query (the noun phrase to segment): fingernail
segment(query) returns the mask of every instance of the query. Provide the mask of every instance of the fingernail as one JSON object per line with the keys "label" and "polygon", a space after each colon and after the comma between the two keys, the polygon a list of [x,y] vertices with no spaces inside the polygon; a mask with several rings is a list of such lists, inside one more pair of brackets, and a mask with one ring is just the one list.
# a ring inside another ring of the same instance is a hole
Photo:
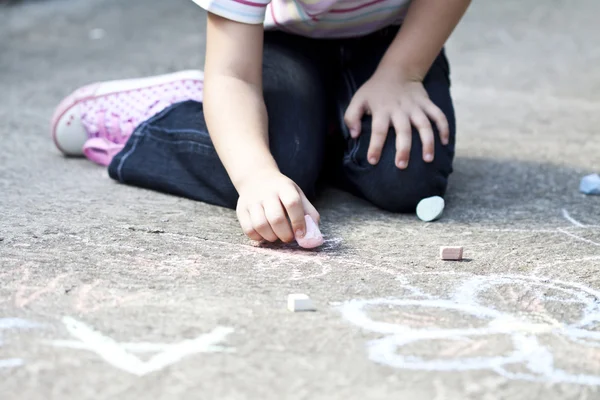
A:
{"label": "fingernail", "polygon": [[443,138],[442,141],[443,145],[448,145],[449,141],[448,138]]}
{"label": "fingernail", "polygon": [[352,128],[351,127],[350,132],[351,137],[356,138],[358,135],[358,130],[354,128]]}
{"label": "fingernail", "polygon": [[373,165],[375,165],[377,163],[377,159],[374,157],[370,157],[369,159],[369,163]]}
{"label": "fingernail", "polygon": [[431,162],[433,159],[433,154],[429,153],[424,156],[424,160],[427,162]]}
{"label": "fingernail", "polygon": [[402,169],[406,168],[407,164],[405,160],[404,162],[403,160],[397,163],[398,168]]}
{"label": "fingernail", "polygon": [[301,230],[297,230],[295,235],[296,235],[297,238],[303,238],[304,236],[304,232]]}

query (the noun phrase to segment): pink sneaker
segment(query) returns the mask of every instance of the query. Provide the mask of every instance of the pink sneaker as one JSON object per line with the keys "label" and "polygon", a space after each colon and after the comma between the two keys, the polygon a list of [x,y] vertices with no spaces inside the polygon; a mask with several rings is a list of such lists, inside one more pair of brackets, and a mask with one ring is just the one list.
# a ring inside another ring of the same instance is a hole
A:
{"label": "pink sneaker", "polygon": [[147,78],[101,82],[79,88],[60,103],[52,118],[51,129],[54,142],[59,150],[67,155],[76,156],[84,155],[91,160],[101,165],[108,165],[112,159],[123,147],[135,128],[142,122],[175,103],[189,100],[202,101],[203,72],[198,70],[190,70]]}

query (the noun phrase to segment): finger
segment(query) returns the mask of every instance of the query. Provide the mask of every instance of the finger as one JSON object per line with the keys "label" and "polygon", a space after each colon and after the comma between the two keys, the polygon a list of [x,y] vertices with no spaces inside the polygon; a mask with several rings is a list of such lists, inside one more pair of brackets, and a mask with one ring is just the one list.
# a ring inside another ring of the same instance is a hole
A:
{"label": "finger", "polygon": [[304,216],[305,212],[300,194],[295,187],[284,188],[280,193],[280,199],[291,223],[292,231],[296,237],[304,237],[306,231],[305,220]]}
{"label": "finger", "polygon": [[425,114],[421,109],[415,109],[411,114],[411,123],[418,129],[419,135],[421,139],[423,152],[423,159],[425,162],[429,162],[433,161],[434,157],[434,141],[433,132],[430,121]]}
{"label": "finger", "polygon": [[355,139],[360,135],[361,131],[361,121],[366,109],[366,105],[359,95],[355,94],[350,103],[345,113],[344,118],[345,123],[348,128],[350,132],[351,137]]}
{"label": "finger", "polygon": [[263,205],[265,211],[265,215],[273,231],[282,242],[288,243],[295,239],[294,237],[284,209],[280,201],[279,197],[273,197],[265,201]]}
{"label": "finger", "polygon": [[308,199],[305,194],[300,187],[296,186],[296,188],[301,197],[301,199],[305,215],[309,215],[317,225],[320,224],[320,214],[313,205]]}
{"label": "finger", "polygon": [[245,209],[240,208],[237,211],[238,220],[245,235],[249,237],[251,240],[258,241],[262,241],[263,237],[254,230],[248,211]]}
{"label": "finger", "polygon": [[438,129],[440,138],[443,145],[447,145],[449,142],[449,138],[450,134],[448,121],[445,115],[440,108],[436,106],[432,101],[428,101],[424,108],[425,112],[430,119],[434,121]]}
{"label": "finger", "polygon": [[321,220],[319,212],[316,209],[303,193],[301,193],[302,201],[305,214],[310,216],[314,221],[317,225],[319,225]]}
{"label": "finger", "polygon": [[272,229],[265,215],[265,212],[262,205],[258,204],[250,207],[249,209],[250,219],[254,230],[260,234],[264,239],[270,242],[275,242],[278,238]]}
{"label": "finger", "polygon": [[372,118],[371,137],[367,156],[369,164],[376,165],[379,161],[382,150],[384,146],[389,128],[390,121],[388,114],[377,113]]}
{"label": "finger", "polygon": [[407,168],[409,162],[411,145],[412,145],[412,129],[409,118],[405,113],[397,113],[392,116],[392,121],[396,134],[396,152],[395,161],[396,165],[399,169],[403,169]]}

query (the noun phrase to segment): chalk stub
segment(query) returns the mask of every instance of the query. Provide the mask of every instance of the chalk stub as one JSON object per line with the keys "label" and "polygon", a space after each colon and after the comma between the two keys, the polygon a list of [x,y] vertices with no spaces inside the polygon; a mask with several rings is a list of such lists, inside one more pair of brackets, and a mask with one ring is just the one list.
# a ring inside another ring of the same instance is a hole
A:
{"label": "chalk stub", "polygon": [[288,310],[293,312],[310,311],[317,311],[312,301],[307,294],[289,294],[287,300]]}
{"label": "chalk stub", "polygon": [[444,246],[440,247],[440,258],[443,260],[447,260],[458,261],[462,260],[463,254],[463,247],[456,246],[454,247],[447,246]]}
{"label": "chalk stub", "polygon": [[582,193],[590,195],[600,195],[600,175],[596,174],[591,174],[582,178],[580,184],[579,189]]}
{"label": "chalk stub", "polygon": [[418,204],[416,209],[416,213],[419,219],[426,222],[430,222],[440,218],[444,210],[445,202],[443,198],[439,196],[433,196],[421,200]]}
{"label": "chalk stub", "polygon": [[296,237],[297,244],[303,248],[310,249],[315,248],[320,246],[325,242],[318,226],[311,216],[305,215],[306,232],[304,238]]}

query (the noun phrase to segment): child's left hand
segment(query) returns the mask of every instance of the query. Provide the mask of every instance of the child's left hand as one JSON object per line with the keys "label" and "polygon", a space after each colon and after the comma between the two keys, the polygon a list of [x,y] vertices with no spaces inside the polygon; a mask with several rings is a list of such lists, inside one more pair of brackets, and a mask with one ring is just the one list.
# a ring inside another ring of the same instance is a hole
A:
{"label": "child's left hand", "polygon": [[404,169],[408,166],[412,137],[412,125],[418,130],[422,143],[424,162],[431,162],[434,158],[434,135],[430,120],[434,121],[438,129],[442,144],[447,145],[449,141],[449,128],[447,119],[444,114],[430,99],[421,81],[405,79],[395,74],[378,71],[356,92],[345,114],[345,122],[349,129],[352,137],[356,139],[360,135],[361,119],[365,113],[372,115],[371,139],[367,155],[369,163],[373,165],[378,163],[390,126],[394,127],[396,134],[396,150],[395,163],[398,168]]}

